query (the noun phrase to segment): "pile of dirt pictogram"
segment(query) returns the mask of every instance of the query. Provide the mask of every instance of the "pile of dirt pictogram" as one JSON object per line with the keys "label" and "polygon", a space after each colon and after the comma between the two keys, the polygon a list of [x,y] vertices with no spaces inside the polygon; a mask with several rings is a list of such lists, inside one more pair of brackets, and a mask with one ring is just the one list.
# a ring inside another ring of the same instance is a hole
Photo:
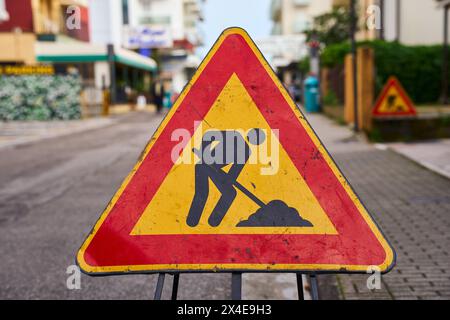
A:
{"label": "pile of dirt pictogram", "polygon": [[296,209],[288,206],[287,204],[280,200],[274,200],[259,209],[246,220],[242,221],[237,224],[237,227],[313,227],[312,223],[302,218],[299,213]]}

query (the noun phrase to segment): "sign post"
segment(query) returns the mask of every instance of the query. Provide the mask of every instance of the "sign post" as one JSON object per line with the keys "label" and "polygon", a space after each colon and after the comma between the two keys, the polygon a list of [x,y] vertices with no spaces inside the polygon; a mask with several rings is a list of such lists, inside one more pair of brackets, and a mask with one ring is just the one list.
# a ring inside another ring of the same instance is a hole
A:
{"label": "sign post", "polygon": [[110,202],[79,251],[77,261],[82,270],[89,275],[144,273],[160,273],[155,297],[160,299],[165,273],[178,275],[187,272],[232,272],[233,298],[241,298],[241,274],[247,272],[287,272],[310,275],[313,296],[317,297],[316,273],[365,273],[369,267],[375,266],[387,273],[394,265],[395,253],[296,105],[292,100],[248,34],[240,28],[230,28],[223,32],[150,141],[138,162]]}
{"label": "sign post", "polygon": [[350,0],[350,32],[351,48],[352,64],[353,82],[353,86],[354,120],[354,131],[356,134],[359,130],[358,102],[358,77],[357,79],[358,72],[357,67],[358,69],[357,58],[357,52],[356,35],[358,22],[356,21],[358,20],[356,12],[356,0]]}

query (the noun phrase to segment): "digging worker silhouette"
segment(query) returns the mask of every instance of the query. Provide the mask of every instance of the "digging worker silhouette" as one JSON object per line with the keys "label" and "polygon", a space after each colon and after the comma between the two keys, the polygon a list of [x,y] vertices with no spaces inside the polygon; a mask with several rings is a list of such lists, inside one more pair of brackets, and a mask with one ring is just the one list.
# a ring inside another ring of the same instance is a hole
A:
{"label": "digging worker silhouette", "polygon": [[[236,131],[209,131],[205,133],[202,139],[201,150],[193,149],[193,152],[201,159],[195,166],[195,193],[187,218],[187,223],[190,227],[194,227],[198,225],[204,210],[209,194],[209,178],[213,182],[221,194],[220,198],[209,217],[208,222],[210,226],[215,227],[219,226],[236,197],[237,192],[234,186],[245,165],[250,157],[251,153],[249,143],[253,145],[259,145],[263,143],[266,137],[263,131],[259,129],[251,129],[248,133],[246,141],[240,133]],[[230,164],[231,166],[227,173],[222,169]]]}

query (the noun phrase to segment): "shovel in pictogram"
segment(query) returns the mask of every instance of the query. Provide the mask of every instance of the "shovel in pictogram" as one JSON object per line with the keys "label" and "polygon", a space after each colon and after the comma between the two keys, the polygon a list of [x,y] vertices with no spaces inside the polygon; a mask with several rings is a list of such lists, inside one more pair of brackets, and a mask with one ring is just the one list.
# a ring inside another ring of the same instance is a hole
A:
{"label": "shovel in pictogram", "polygon": [[[295,208],[288,206],[283,200],[275,200],[271,201],[267,204],[237,181],[232,179],[226,181],[232,185],[260,207],[257,211],[249,216],[247,220],[240,221],[237,225],[237,227],[313,227],[313,225],[310,221],[303,219]],[[227,176],[227,173],[210,165],[208,165],[212,170],[219,171],[223,176]],[[199,150],[193,148],[193,152],[197,155],[201,157]]]}

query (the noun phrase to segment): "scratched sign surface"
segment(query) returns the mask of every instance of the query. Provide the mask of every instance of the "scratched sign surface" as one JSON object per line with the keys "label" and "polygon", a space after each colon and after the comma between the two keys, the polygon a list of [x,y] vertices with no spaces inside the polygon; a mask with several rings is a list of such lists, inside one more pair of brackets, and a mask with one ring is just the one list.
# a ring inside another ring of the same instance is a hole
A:
{"label": "scratched sign surface", "polygon": [[394,252],[317,137],[245,31],[238,28],[231,28],[223,32],[147,146],[141,158],[108,205],[78,253],[77,260],[81,268],[89,274],[108,274],[134,272],[189,271],[288,271],[365,272],[369,266],[378,266],[384,273],[394,265]]}

